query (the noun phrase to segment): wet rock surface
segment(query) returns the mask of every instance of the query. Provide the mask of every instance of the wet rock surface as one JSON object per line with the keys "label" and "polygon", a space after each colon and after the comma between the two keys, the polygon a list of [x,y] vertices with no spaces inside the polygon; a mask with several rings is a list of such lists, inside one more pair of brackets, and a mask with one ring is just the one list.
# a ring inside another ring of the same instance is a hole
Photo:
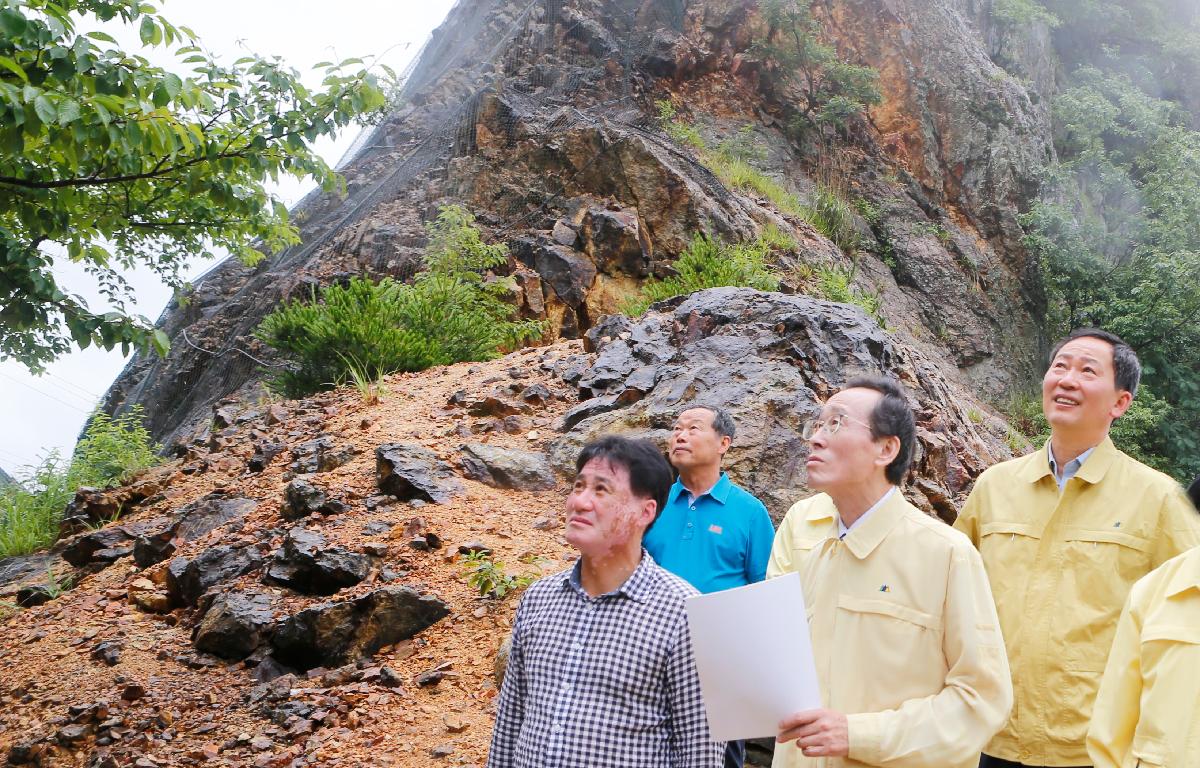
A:
{"label": "wet rock surface", "polygon": [[174,604],[195,605],[204,594],[213,587],[255,570],[263,564],[263,557],[255,546],[218,545],[206,549],[196,557],[190,559],[181,557],[173,559],[166,570],[166,586],[168,595]]}
{"label": "wet rock surface", "polygon": [[422,594],[408,587],[387,586],[352,600],[321,604],[296,613],[281,622],[272,639],[275,657],[285,664],[301,669],[338,666],[370,655],[383,646],[409,638],[447,615],[450,607],[435,597]]}
{"label": "wet rock surface", "polygon": [[367,577],[371,569],[372,558],[368,555],[355,553],[341,547],[331,547],[319,533],[301,528],[294,528],[286,535],[282,548],[275,553],[266,573],[268,579],[281,585],[305,594],[320,595],[331,595],[342,589],[359,583]]}
{"label": "wet rock surface", "polygon": [[585,441],[607,431],[643,433],[665,445],[676,414],[690,403],[709,402],[729,410],[738,430],[724,465],[734,479],[763,499],[777,520],[805,489],[807,444],[799,437],[803,422],[819,413],[821,403],[855,376],[884,374],[903,382],[922,424],[913,476],[926,479],[915,498],[927,511],[948,514],[943,500],[960,495],[983,465],[978,454],[995,437],[978,429],[966,415],[966,393],[940,373],[921,352],[891,338],[857,307],[748,289],[724,288],[702,291],[633,322],[620,318],[601,324],[591,336],[598,355],[576,382],[582,397],[589,397],[558,422],[565,435],[551,443],[550,458],[561,471],[572,472],[575,457]]}
{"label": "wet rock surface", "polygon": [[273,617],[272,600],[268,595],[236,592],[219,595],[214,599],[195,630],[194,643],[198,650],[231,660],[242,659],[249,655],[262,644],[272,625]]}
{"label": "wet rock surface", "polygon": [[451,496],[462,492],[461,483],[457,480],[451,467],[426,448],[411,443],[389,443],[376,448],[376,467],[378,487],[383,493],[392,495],[402,500],[419,500],[436,503],[445,503]]}
{"label": "wet rock surface", "polygon": [[467,443],[460,448],[465,476],[496,487],[535,490],[546,490],[555,486],[555,477],[552,467],[544,454],[514,449],[508,449],[480,443]]}

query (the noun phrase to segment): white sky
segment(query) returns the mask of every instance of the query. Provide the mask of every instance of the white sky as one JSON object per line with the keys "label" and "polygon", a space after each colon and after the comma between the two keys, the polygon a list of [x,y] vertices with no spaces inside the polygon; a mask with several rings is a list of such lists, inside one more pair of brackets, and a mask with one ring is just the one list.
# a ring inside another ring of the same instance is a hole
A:
{"label": "white sky", "polygon": [[[177,26],[189,26],[206,48],[229,61],[251,52],[266,56],[277,55],[307,78],[306,83],[317,87],[320,77],[308,76],[313,64],[327,60],[377,57],[400,73],[446,15],[454,0],[297,0],[170,0],[157,4],[165,17]],[[91,348],[68,355],[50,366],[45,376],[33,377],[16,361],[0,361],[0,466],[13,475],[54,449],[69,456],[86,418],[127,361],[116,348],[112,353]],[[170,298],[170,291],[149,271],[127,275],[135,290],[135,303],[126,309],[155,321]],[[55,273],[69,291],[83,296],[94,311],[105,307],[89,275],[67,264]],[[358,128],[352,126],[335,139],[318,140],[315,148],[329,163],[336,163],[355,138]],[[279,187],[279,194],[290,204],[300,199],[313,185],[290,182]],[[137,32],[119,32],[109,25],[104,27],[129,51],[137,47]],[[143,54],[162,66],[171,66],[160,48]],[[210,268],[214,262],[195,262],[187,273],[190,279]]]}

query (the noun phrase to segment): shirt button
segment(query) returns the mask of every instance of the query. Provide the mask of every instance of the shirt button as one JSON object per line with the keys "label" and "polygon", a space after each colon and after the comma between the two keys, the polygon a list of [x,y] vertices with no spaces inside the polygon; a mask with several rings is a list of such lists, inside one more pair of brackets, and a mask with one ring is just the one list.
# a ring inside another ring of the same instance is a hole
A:
{"label": "shirt button", "polygon": [[693,503],[690,507],[691,510],[695,510],[696,508],[694,504]]}
{"label": "shirt button", "polygon": [[559,723],[554,723],[551,729],[553,733],[557,734],[562,732],[562,727]]}
{"label": "shirt button", "polygon": [[583,644],[580,642],[576,642],[572,644],[572,649],[576,651],[579,651],[583,649]]}
{"label": "shirt button", "polygon": [[686,527],[691,528],[693,527],[693,523],[689,522],[686,525]]}
{"label": "shirt button", "polygon": [[569,692],[572,688],[572,684],[569,682],[564,682],[562,686],[562,690],[565,692]]}

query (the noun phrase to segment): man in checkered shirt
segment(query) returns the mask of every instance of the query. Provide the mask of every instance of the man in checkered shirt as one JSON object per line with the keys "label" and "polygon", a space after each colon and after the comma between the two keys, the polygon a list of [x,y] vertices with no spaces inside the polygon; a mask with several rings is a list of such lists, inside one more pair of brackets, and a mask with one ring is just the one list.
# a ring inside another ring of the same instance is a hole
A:
{"label": "man in checkered shirt", "polygon": [[496,768],[718,768],[723,764],[724,743],[712,741],[707,723],[684,607],[685,599],[698,593],[685,581],[659,567],[641,547],[642,536],[664,504],[672,481],[669,465],[655,446],[648,441],[606,436],[586,445],[577,460],[577,477],[567,501],[566,538],[581,554],[571,570],[539,580],[524,594],[515,619],[512,643],[487,765]]}

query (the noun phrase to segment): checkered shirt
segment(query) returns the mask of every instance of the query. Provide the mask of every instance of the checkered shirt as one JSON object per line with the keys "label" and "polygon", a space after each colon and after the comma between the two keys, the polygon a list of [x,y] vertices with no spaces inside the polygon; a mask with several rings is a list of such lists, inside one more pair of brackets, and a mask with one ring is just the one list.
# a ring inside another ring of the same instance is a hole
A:
{"label": "checkered shirt", "polygon": [[620,589],[592,598],[580,586],[578,561],[573,569],[537,581],[523,596],[515,619],[512,644],[487,766],[493,768],[716,768],[723,764],[724,744],[710,739],[683,601],[698,593],[688,583],[659,567],[645,551],[638,567]]}

